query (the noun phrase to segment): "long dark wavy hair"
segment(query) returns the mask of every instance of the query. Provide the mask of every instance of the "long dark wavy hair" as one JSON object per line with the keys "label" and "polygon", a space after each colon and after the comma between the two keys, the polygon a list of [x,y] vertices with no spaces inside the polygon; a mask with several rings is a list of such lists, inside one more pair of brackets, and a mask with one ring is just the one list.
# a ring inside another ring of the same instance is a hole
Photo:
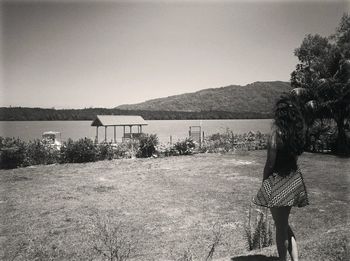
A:
{"label": "long dark wavy hair", "polygon": [[303,152],[305,144],[305,125],[303,116],[301,112],[297,103],[287,96],[282,96],[277,102],[275,108],[274,119],[274,123],[279,130],[279,134],[286,149],[291,153],[295,155],[299,155]]}

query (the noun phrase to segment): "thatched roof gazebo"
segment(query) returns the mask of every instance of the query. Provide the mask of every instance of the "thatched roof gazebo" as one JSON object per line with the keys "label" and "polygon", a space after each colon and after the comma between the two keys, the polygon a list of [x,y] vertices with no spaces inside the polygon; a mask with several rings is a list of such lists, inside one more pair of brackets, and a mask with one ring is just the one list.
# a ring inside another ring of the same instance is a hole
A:
{"label": "thatched roof gazebo", "polygon": [[[116,144],[116,127],[123,127],[123,140],[125,139],[129,139],[137,137],[142,133],[142,126],[145,126],[149,124],[140,116],[126,115],[97,115],[91,125],[96,127],[96,140],[98,143],[98,128],[101,127],[105,127],[105,137],[104,141],[107,141],[107,127],[113,127],[114,129],[114,141]],[[135,133],[132,132],[132,128],[133,126],[137,126],[137,132]],[[129,133],[126,133],[125,128],[129,126]]]}

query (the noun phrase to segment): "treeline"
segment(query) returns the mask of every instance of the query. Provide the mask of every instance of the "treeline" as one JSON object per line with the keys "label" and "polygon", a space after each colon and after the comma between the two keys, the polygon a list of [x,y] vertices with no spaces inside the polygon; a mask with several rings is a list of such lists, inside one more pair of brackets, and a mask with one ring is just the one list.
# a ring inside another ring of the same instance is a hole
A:
{"label": "treeline", "polygon": [[272,113],[242,112],[212,111],[191,112],[171,111],[158,111],[136,110],[127,110],[100,108],[70,109],[52,109],[38,108],[16,107],[0,107],[0,121],[54,121],[77,120],[93,120],[98,115],[140,115],[146,120],[180,120],[203,119],[264,119],[272,117]]}

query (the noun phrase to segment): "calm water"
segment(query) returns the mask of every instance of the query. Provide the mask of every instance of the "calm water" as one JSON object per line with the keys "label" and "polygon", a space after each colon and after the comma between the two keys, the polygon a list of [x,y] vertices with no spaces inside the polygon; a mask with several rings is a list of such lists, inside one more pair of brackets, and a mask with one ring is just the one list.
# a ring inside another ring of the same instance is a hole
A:
{"label": "calm water", "polygon": [[[157,120],[151,120],[147,121],[149,125],[143,127],[143,132],[153,134],[157,134],[161,142],[169,142],[171,135],[173,141],[187,137],[188,137],[189,126],[201,126],[202,130],[206,136],[220,132],[224,132],[228,128],[235,133],[243,133],[251,131],[259,131],[263,133],[267,133],[269,132],[272,120],[268,119],[259,119],[255,120]],[[61,132],[62,140],[67,140],[69,137],[75,140],[83,137],[94,138],[96,134],[96,128],[90,126],[91,121],[0,121],[0,136],[7,137],[18,137],[24,140],[31,140],[37,138],[41,138],[42,133],[46,131],[57,131]],[[113,127],[109,127],[107,130],[107,139],[109,140],[113,139]],[[123,129],[122,127],[117,127],[117,140],[121,140]],[[104,128],[99,127],[99,140],[104,139]],[[137,128],[133,127],[133,132],[137,132]],[[130,128],[126,128],[128,132]]]}

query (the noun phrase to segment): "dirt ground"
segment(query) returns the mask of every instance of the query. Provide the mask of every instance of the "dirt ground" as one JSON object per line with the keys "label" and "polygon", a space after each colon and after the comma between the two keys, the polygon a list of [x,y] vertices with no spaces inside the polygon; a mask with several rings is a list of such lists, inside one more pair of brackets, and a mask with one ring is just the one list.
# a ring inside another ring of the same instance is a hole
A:
{"label": "dirt ground", "polygon": [[[102,260],[96,253],[96,224],[107,220],[112,224],[122,224],[128,239],[135,247],[133,255],[135,260],[183,260],[186,253],[200,260],[205,260],[216,235],[220,234],[220,243],[215,249],[214,258],[225,260],[275,260],[265,256],[276,255],[275,246],[259,252],[252,252],[256,257],[247,254],[243,228],[246,221],[251,198],[259,188],[265,159],[266,151],[253,151],[243,154],[198,154],[190,156],[177,156],[164,158],[111,160],[92,163],[39,166],[0,171],[0,259],[5,260],[23,260],[37,256],[48,257],[54,260]],[[290,221],[301,247],[301,260],[343,260],[349,248],[349,204],[350,160],[329,155],[304,153],[299,161],[308,191],[310,206],[292,209]]]}

